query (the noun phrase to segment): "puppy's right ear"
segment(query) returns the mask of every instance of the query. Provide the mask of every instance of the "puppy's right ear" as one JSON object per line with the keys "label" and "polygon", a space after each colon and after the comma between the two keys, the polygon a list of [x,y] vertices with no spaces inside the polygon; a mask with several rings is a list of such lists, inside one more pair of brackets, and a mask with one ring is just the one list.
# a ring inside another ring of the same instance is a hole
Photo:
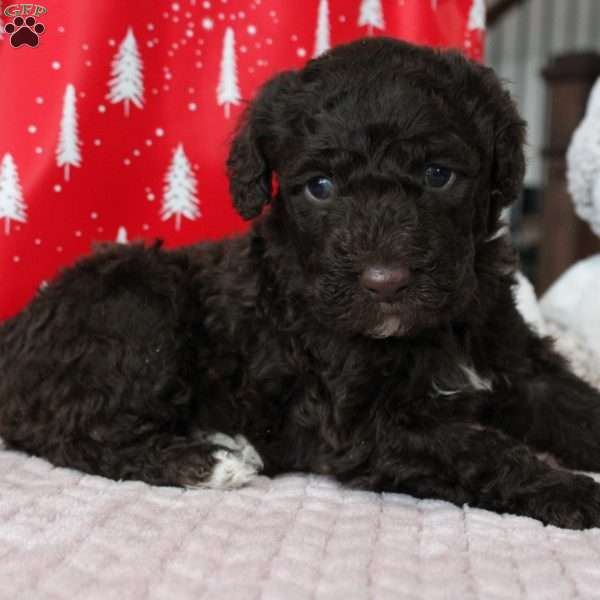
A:
{"label": "puppy's right ear", "polygon": [[288,100],[296,83],[296,72],[288,71],[280,74],[268,81],[259,91],[256,97],[246,109],[241,118],[232,142],[227,163],[227,169],[234,206],[243,219],[250,219],[259,215],[264,205],[268,204],[272,198],[272,174],[277,168],[276,159],[281,141],[278,134],[286,120],[285,114],[289,108]]}

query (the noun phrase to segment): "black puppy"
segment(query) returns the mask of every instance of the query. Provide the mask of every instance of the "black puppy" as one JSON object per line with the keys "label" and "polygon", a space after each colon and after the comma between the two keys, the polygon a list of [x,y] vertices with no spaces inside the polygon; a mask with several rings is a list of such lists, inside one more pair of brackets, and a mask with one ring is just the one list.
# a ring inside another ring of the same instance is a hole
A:
{"label": "black puppy", "polygon": [[42,456],[57,464],[117,479],[138,479],[154,484],[225,487],[243,484],[260,470],[269,475],[296,470],[329,474],[353,486],[431,497],[529,516],[566,528],[600,526],[600,487],[591,479],[544,463],[535,452],[551,452],[565,468],[600,470],[600,394],[571,374],[549,342],[530,331],[517,311],[511,293],[515,260],[508,240],[499,233],[501,211],[519,194],[523,173],[524,124],[492,71],[451,52],[445,53],[380,38],[340,46],[298,71],[283,72],[268,82],[246,111],[232,145],[228,165],[234,204],[245,218],[257,217],[272,200],[272,206],[245,237],[166,252],[158,246],[107,246],[64,273],[0,330],[0,434],[9,446]]}

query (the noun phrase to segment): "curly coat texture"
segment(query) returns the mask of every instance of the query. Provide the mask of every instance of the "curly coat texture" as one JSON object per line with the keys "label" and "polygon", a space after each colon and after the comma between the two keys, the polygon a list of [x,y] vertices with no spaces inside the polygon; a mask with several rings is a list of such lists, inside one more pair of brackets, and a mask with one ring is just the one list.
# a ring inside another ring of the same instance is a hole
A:
{"label": "curly coat texture", "polygon": [[[492,71],[453,52],[440,52],[380,37],[337,47],[298,71],[285,72],[271,79],[248,107],[233,140],[228,166],[234,205],[245,218],[257,218],[246,236],[167,251],[156,245],[106,246],[66,271],[38,295],[22,313],[0,327],[0,434],[9,446],[45,457],[56,464],[117,479],[138,479],[159,485],[202,485],[212,478],[224,446],[214,434],[243,435],[259,453],[267,476],[294,470],[329,474],[352,486],[431,497],[529,516],[566,528],[600,526],[600,488],[592,479],[566,469],[600,470],[600,394],[572,374],[550,343],[529,329],[515,308],[512,293],[514,254],[507,239],[498,233],[500,212],[515,200],[522,183],[524,124]],[[410,284],[391,302],[377,302],[358,282],[368,265],[401,263],[411,270]],[[307,197],[305,185],[314,176],[327,176],[336,184],[335,200],[321,203]],[[431,162],[451,168],[456,177],[446,190],[424,186],[423,170]],[[537,452],[552,453],[562,465],[559,469],[539,459]]]}

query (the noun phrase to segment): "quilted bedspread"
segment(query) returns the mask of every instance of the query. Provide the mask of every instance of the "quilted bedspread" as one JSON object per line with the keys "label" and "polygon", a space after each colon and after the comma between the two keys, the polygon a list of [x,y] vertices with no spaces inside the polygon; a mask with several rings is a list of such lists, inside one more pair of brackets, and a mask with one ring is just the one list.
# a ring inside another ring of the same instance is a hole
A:
{"label": "quilted bedspread", "polygon": [[[420,501],[401,494],[379,494],[345,489],[329,479],[292,473],[275,479],[259,478],[247,487],[236,491],[188,490],[152,487],[138,482],[116,482],[55,467],[40,459],[4,450],[0,452],[0,600],[253,599],[408,599],[412,600],[529,599],[552,600],[600,598],[600,529],[577,532],[544,526],[535,520],[429,500]],[[563,349],[575,358],[577,368],[584,374],[591,372],[584,353],[565,338]]]}

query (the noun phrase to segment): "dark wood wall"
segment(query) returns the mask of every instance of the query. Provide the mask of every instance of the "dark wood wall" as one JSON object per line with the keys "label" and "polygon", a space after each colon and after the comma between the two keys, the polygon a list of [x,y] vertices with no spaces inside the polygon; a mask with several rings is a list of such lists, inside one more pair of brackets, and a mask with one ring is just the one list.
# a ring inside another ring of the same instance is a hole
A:
{"label": "dark wood wall", "polygon": [[600,239],[594,235],[587,224],[576,216],[566,183],[566,152],[573,133],[584,115],[587,101],[591,88],[600,74],[600,53],[573,53],[556,57],[542,72],[548,88],[547,115],[547,139],[543,154],[545,166],[545,184],[543,194],[539,274],[536,284],[539,292],[543,292],[573,263],[589,255],[600,252]]}

